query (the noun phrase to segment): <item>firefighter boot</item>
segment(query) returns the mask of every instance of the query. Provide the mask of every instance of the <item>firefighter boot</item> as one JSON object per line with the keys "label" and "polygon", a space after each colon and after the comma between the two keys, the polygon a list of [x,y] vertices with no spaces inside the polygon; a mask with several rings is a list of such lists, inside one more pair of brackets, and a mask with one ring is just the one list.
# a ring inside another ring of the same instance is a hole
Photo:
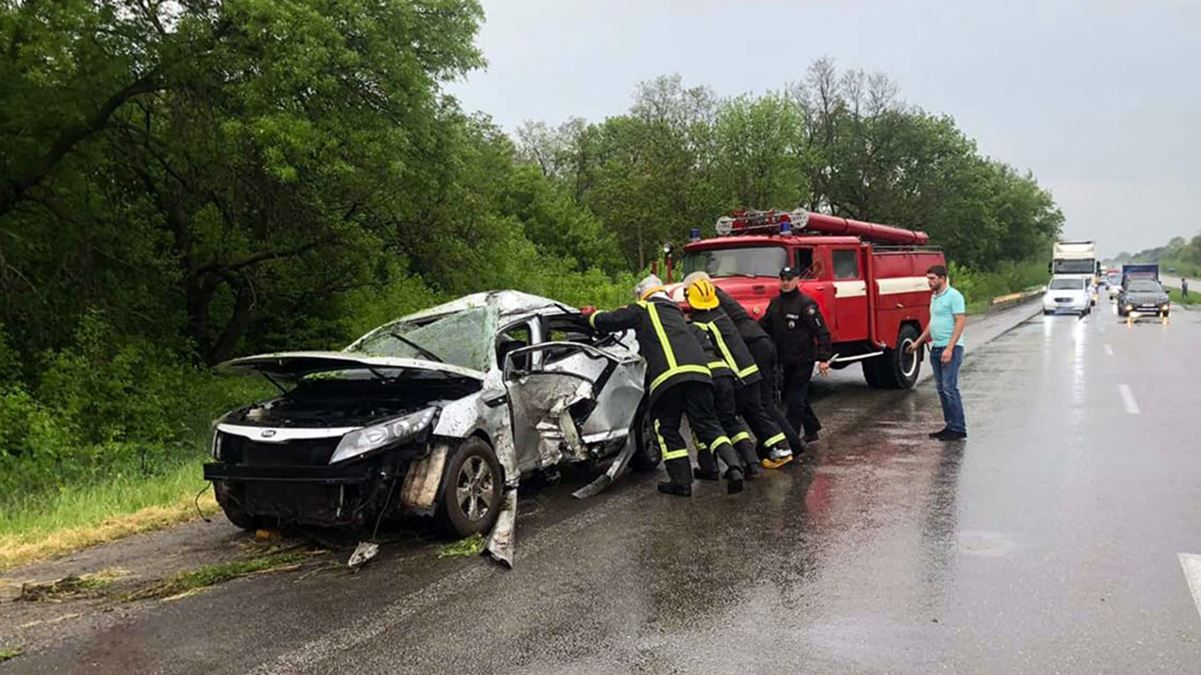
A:
{"label": "firefighter boot", "polygon": [[754,480],[759,474],[759,458],[754,443],[748,440],[743,440],[736,444],[736,449],[742,461],[743,467],[743,473],[746,480]]}
{"label": "firefighter boot", "polygon": [[665,467],[669,480],[658,483],[658,491],[667,494],[679,496],[691,496],[691,490],[692,474],[690,461],[686,456],[665,461]]}
{"label": "firefighter boot", "polygon": [[737,466],[731,466],[727,471],[725,476],[727,483],[727,494],[735,494],[743,491],[743,471]]}
{"label": "firefighter boot", "polygon": [[777,469],[792,461],[794,457],[790,449],[782,446],[776,446],[771,449],[768,457],[762,461],[762,466],[767,469]]}
{"label": "firefighter boot", "polygon": [[742,462],[736,449],[730,443],[724,443],[718,448],[717,453],[720,458],[728,467],[725,476],[727,483],[727,494],[734,494],[742,491],[743,487],[743,477]]}
{"label": "firefighter boot", "polygon": [[697,443],[697,460],[698,466],[693,473],[694,477],[699,480],[718,481],[721,476],[713,454],[704,444]]}

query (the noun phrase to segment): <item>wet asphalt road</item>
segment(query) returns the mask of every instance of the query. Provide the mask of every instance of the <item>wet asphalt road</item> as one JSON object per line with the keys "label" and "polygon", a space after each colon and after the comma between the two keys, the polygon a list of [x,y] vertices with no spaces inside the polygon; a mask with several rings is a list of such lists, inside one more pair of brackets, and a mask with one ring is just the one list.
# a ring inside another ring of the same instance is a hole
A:
{"label": "wet asphalt road", "polygon": [[1201,619],[1190,595],[1177,554],[1201,552],[1201,393],[1192,380],[1201,370],[1201,313],[1178,311],[1171,324],[1123,325],[1104,307],[1087,319],[1036,316],[984,346],[972,344],[961,376],[971,437],[965,443],[941,444],[925,437],[942,424],[936,395],[928,379],[914,392],[871,392],[849,371],[820,387],[817,409],[830,431],[802,465],[769,474],[734,498],[706,482],[687,501],[654,494],[654,476],[628,476],[605,495],[583,503],[565,496],[576,485],[559,486],[523,501],[515,570],[505,571],[478,559],[438,560],[425,545],[394,546],[357,575],[338,570],[302,577],[280,574],[234,581],[189,598],[155,605],[2,665],[0,671],[424,672],[1201,672]]}

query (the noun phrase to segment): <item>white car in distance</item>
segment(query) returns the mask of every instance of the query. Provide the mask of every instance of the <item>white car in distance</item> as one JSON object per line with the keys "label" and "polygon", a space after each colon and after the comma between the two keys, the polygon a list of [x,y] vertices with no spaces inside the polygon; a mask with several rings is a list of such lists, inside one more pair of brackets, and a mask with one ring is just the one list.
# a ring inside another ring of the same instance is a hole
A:
{"label": "white car in distance", "polygon": [[1089,289],[1088,278],[1079,276],[1058,276],[1052,278],[1043,297],[1043,315],[1052,315],[1058,313],[1072,313],[1083,316],[1089,313],[1091,309],[1091,295]]}

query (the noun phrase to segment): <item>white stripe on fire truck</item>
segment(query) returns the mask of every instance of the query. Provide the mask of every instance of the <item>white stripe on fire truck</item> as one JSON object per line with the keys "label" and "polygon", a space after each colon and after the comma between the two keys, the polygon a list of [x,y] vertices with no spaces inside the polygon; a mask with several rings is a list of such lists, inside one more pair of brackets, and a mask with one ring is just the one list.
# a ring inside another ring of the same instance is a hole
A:
{"label": "white stripe on fire truck", "polygon": [[835,292],[835,298],[863,297],[867,295],[867,285],[865,281],[834,281]]}
{"label": "white stripe on fire truck", "polygon": [[878,279],[877,283],[880,295],[886,295],[906,293],[925,292],[929,292],[930,289],[927,280],[925,276],[915,276],[911,277],[901,277]]}

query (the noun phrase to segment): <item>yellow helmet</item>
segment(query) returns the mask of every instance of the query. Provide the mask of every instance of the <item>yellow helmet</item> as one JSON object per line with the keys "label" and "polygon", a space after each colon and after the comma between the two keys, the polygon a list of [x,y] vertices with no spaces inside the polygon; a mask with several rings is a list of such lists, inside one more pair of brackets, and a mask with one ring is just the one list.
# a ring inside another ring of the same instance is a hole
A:
{"label": "yellow helmet", "polygon": [[700,310],[706,310],[716,308],[719,304],[715,287],[708,279],[698,278],[688,285],[686,292],[688,303],[692,308]]}

